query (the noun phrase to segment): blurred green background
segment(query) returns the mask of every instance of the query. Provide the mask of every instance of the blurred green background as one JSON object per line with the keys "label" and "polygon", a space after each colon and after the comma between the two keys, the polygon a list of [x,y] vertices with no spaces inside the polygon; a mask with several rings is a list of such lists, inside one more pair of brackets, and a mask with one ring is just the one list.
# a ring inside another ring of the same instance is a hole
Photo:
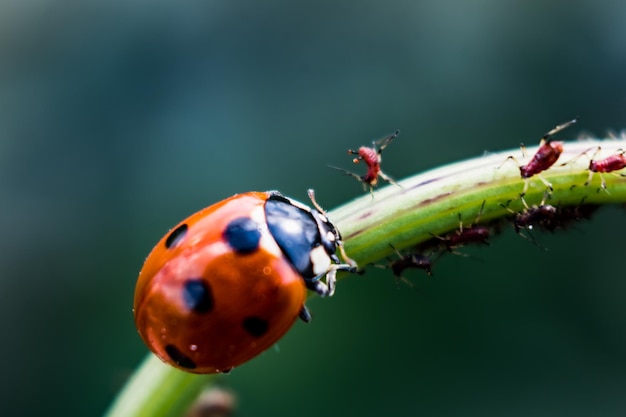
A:
{"label": "blurred green background", "polygon": [[[36,0],[0,2],[0,194],[2,201],[0,275],[0,357],[4,359],[0,406],[2,415],[100,416],[147,351],[134,329],[131,310],[135,279],[147,253],[168,228],[196,210],[240,191],[275,189],[306,202],[306,188],[315,188],[321,204],[330,209],[362,193],[359,183],[328,168],[327,163],[353,169],[346,151],[401,128],[402,134],[385,152],[385,172],[398,179],[446,163],[525,143],[534,144],[546,130],[578,114],[581,122],[561,136],[574,139],[581,131],[601,135],[626,127],[626,1],[341,1],[296,2],[154,1],[60,2]],[[623,416],[626,412],[626,284],[623,271],[625,211],[609,207],[566,234],[536,235],[546,252],[508,231],[490,247],[469,251],[471,258],[447,257],[437,264],[432,279],[416,271],[407,274],[416,287],[397,285],[386,270],[342,280],[334,299],[311,299],[314,321],[306,326],[298,322],[278,346],[223,379],[239,395],[239,416],[452,416]]]}

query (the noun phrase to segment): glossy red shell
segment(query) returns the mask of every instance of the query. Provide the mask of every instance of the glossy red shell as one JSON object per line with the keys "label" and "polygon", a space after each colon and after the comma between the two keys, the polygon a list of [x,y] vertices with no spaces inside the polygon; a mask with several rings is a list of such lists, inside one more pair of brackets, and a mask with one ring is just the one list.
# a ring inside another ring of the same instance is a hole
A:
{"label": "glossy red shell", "polygon": [[[234,196],[194,214],[174,228],[186,224],[187,229],[183,237],[168,248],[166,244],[169,233],[160,241],[148,256],[138,278],[134,301],[135,322],[141,336],[150,349],[165,362],[189,372],[198,373],[213,373],[227,371],[256,356],[277,342],[297,319],[306,298],[305,283],[285,258],[268,230],[265,221],[264,205],[269,194],[265,192],[252,192]],[[259,248],[250,253],[242,254],[233,251],[222,235],[225,228],[233,219],[250,216],[259,221],[261,235]],[[192,311],[181,296],[185,282],[190,279],[199,279],[210,289],[211,307],[207,312]],[[253,334],[241,324],[250,317],[262,318],[266,326]]]}

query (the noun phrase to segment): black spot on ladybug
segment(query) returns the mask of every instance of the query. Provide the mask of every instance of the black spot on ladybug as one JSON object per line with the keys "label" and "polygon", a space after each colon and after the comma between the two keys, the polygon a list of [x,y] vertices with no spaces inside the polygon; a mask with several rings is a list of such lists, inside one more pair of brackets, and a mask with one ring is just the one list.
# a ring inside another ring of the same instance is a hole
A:
{"label": "black spot on ladybug", "polygon": [[259,246],[261,235],[257,222],[247,217],[242,217],[232,220],[226,227],[223,236],[233,250],[240,254],[246,254],[254,252]]}
{"label": "black spot on ladybug", "polygon": [[261,318],[253,316],[251,316],[244,319],[242,323],[243,328],[251,335],[254,337],[260,337],[264,335],[269,329],[269,325],[267,321]]}
{"label": "black spot on ladybug", "polygon": [[188,229],[188,224],[182,224],[172,231],[166,239],[165,242],[165,248],[170,249],[175,246],[186,236]]}
{"label": "black spot on ladybug", "polygon": [[207,313],[211,311],[213,307],[213,297],[211,289],[208,283],[198,277],[193,279],[189,279],[184,283],[183,290],[183,299],[186,306],[191,310],[197,313]]}
{"label": "black spot on ladybug", "polygon": [[188,369],[195,369],[197,366],[194,361],[187,356],[182,353],[176,346],[172,345],[168,345],[164,348],[172,361],[179,366]]}

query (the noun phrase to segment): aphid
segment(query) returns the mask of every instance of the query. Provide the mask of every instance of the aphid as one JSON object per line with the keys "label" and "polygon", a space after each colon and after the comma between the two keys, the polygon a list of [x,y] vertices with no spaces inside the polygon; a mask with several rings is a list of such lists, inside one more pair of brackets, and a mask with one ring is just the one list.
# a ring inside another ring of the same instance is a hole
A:
{"label": "aphid", "polygon": [[[540,246],[532,235],[531,230],[536,226],[548,226],[556,214],[556,207],[545,203],[548,193],[544,193],[544,197],[539,205],[529,206],[523,197],[520,198],[524,206],[523,210],[519,212],[513,210],[508,207],[511,202],[511,199],[506,204],[501,204],[499,205],[513,214],[513,225],[517,234],[522,237],[530,241],[536,245]],[[521,231],[523,230],[527,231],[528,236]]]}
{"label": "aphid", "polygon": [[558,229],[565,229],[575,222],[589,219],[600,206],[593,204],[584,204],[584,198],[577,206],[554,206],[549,204],[545,204],[545,196],[539,205],[529,206],[522,197],[522,201],[525,207],[523,211],[517,213],[504,206],[508,210],[515,214],[513,219],[513,223],[516,233],[521,236],[528,239],[528,237],[521,232],[523,228],[531,237],[533,243],[537,244],[531,234],[531,230],[538,229],[553,232]]}
{"label": "aphid", "polygon": [[407,255],[402,255],[395,247],[390,244],[391,248],[395,251],[398,256],[397,260],[391,262],[389,265],[395,277],[402,279],[403,272],[407,269],[423,269],[429,276],[433,275],[431,270],[433,262],[430,257],[419,253],[411,253]]}
{"label": "aphid", "polygon": [[391,269],[392,272],[397,281],[401,281],[412,287],[414,285],[402,275],[408,269],[420,269],[426,272],[430,276],[432,276],[432,266],[434,262],[431,258],[434,252],[430,254],[430,257],[419,252],[414,252],[404,255],[391,244],[389,245],[397,255],[397,259],[393,260],[387,258],[388,262],[386,265],[378,264],[372,264],[374,267],[386,269]]}
{"label": "aphid", "polygon": [[[508,156],[506,160],[497,168],[500,168],[506,161],[511,160],[517,164],[520,170],[521,178],[525,180],[523,190],[520,195],[523,197],[527,191],[529,183],[528,179],[536,175],[552,193],[553,189],[552,184],[537,174],[548,169],[554,165],[563,151],[563,142],[552,141],[552,136],[577,122],[576,118],[555,127],[545,134],[541,139],[538,149],[530,161],[525,165],[520,164],[514,156]],[[524,144],[521,147],[524,156],[526,152]]]}
{"label": "aphid", "polygon": [[456,248],[470,244],[478,244],[489,245],[490,230],[488,226],[477,224],[479,221],[485,206],[486,201],[483,202],[474,222],[474,224],[464,228],[460,212],[459,214],[459,227],[456,231],[442,237],[436,237],[444,243],[448,251],[452,252]]}
{"label": "aphid", "polygon": [[[612,173],[626,178],[626,174],[620,174],[613,172],[626,168],[626,151],[622,149],[618,149],[616,153],[602,159],[596,160],[595,158],[602,149],[599,145],[590,159],[589,166],[588,165],[589,174],[588,178],[584,185],[588,186],[592,180],[595,173],[599,173],[601,180],[601,188],[608,192],[606,188],[606,182],[603,175],[605,173]],[[587,156],[587,153],[594,148],[590,148],[579,155],[570,161],[561,165],[565,165],[570,163],[579,157],[583,155]]]}
{"label": "aphid", "polygon": [[342,171],[345,175],[349,175],[355,178],[363,184],[364,190],[368,189],[373,196],[373,188],[378,185],[378,179],[379,177],[392,184],[398,185],[395,181],[384,173],[381,168],[382,152],[399,134],[399,129],[394,134],[378,141],[374,141],[371,147],[362,146],[357,151],[349,149],[348,152],[349,155],[359,155],[353,159],[353,163],[357,164],[363,161],[367,166],[367,170],[365,174],[361,176],[344,169],[332,166],[329,167]]}
{"label": "aphid", "polygon": [[522,229],[531,230],[535,227],[539,227],[548,230],[553,230],[556,228],[556,224],[558,212],[556,207],[543,202],[539,205],[534,205],[530,207],[527,206],[522,212],[517,213],[513,221],[516,233],[523,235],[521,232]]}
{"label": "aphid", "polygon": [[560,206],[557,207],[557,215],[550,225],[553,228],[548,230],[552,231],[558,228],[564,229],[574,222],[585,220],[590,220],[592,216],[601,206],[597,204],[584,204],[585,197],[577,206],[568,206],[564,207]]}

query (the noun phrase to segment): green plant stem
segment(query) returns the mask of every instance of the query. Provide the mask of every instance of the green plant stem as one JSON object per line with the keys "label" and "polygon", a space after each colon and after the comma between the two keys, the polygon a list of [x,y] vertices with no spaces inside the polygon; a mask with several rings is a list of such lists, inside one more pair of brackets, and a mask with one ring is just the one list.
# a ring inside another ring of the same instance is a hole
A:
{"label": "green plant stem", "polygon": [[[329,217],[342,233],[348,254],[361,265],[380,260],[392,252],[390,244],[399,249],[408,248],[426,240],[432,239],[433,235],[443,235],[459,228],[459,215],[466,225],[474,223],[484,201],[485,205],[480,218],[481,223],[512,215],[508,209],[520,212],[524,207],[520,195],[525,187],[517,163],[506,158],[512,155],[521,163],[526,163],[536,151],[536,147],[527,149],[528,157],[522,159],[521,150],[510,150],[464,161],[437,168],[411,177],[399,182],[399,186],[389,185],[377,191],[374,196],[364,195],[330,212]],[[626,203],[626,178],[614,173],[603,174],[607,191],[601,190],[600,174],[594,174],[591,182],[585,187],[589,174],[588,169],[590,158],[598,146],[602,145],[602,152],[595,156],[597,160],[616,153],[626,143],[622,140],[587,140],[573,143],[565,143],[563,154],[554,166],[539,175],[553,185],[553,192],[548,194],[546,185],[536,176],[531,178],[524,198],[528,205],[538,204],[549,197],[549,203],[558,206],[577,206],[584,200],[584,204]]]}
{"label": "green plant stem", "polygon": [[154,355],[148,354],[144,360],[127,383],[105,415],[111,417],[162,417],[166,416],[177,417],[183,417],[186,411],[204,388],[214,382],[216,375],[198,375],[186,373],[163,363]]}
{"label": "green plant stem", "polygon": [[[405,249],[430,239],[435,235],[443,235],[459,228],[459,215],[466,225],[474,223],[484,201],[484,208],[480,216],[481,223],[512,215],[508,209],[519,211],[524,208],[520,195],[524,187],[517,164],[506,158],[511,155],[526,164],[530,158],[522,156],[519,148],[447,165],[406,179],[395,185],[390,185],[377,190],[373,196],[366,194],[328,213],[329,217],[342,233],[348,254],[362,266],[381,260],[393,252],[390,244],[399,249]],[[180,417],[202,388],[215,380],[215,376],[202,376],[185,373],[163,364],[150,354],[133,376],[107,413],[105,417]],[[565,150],[556,165],[540,175],[553,185],[553,191],[549,196],[551,205],[576,206],[583,202],[597,204],[626,203],[626,178],[614,173],[604,174],[608,192],[600,190],[600,174],[595,174],[591,183],[587,186],[589,160],[598,145],[603,147],[596,160],[615,153],[625,145],[623,140],[588,140],[564,144]],[[525,199],[529,205],[538,204],[547,197],[547,188],[539,178],[533,177],[529,181]],[[527,149],[528,155],[532,157],[537,147]],[[582,153],[591,149],[586,155]]]}

